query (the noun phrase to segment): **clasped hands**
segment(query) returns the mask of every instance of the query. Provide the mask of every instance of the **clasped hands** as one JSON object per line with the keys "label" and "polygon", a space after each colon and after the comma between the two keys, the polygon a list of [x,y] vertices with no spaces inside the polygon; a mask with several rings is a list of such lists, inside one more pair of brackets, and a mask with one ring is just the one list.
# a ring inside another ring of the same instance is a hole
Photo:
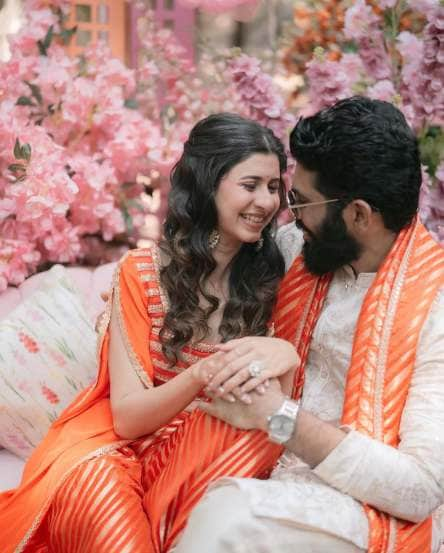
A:
{"label": "clasped hands", "polygon": [[246,404],[252,404],[251,393],[263,394],[271,379],[277,378],[296,368],[301,361],[293,345],[286,341],[278,338],[264,337],[247,337],[232,340],[226,343],[217,345],[216,352],[192,365],[189,369],[194,379],[201,383],[207,396],[211,398],[221,398],[233,404],[237,399]]}

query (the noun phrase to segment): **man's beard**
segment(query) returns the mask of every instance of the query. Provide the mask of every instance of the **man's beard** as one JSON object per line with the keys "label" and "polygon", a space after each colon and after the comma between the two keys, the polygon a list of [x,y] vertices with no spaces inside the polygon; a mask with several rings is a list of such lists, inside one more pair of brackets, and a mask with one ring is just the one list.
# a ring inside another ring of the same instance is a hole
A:
{"label": "man's beard", "polygon": [[302,251],[302,253],[306,267],[312,273],[319,276],[336,270],[358,259],[361,253],[362,249],[361,245],[348,233],[347,228],[341,214],[329,211],[321,226],[315,234],[305,227],[301,221],[296,220],[296,226],[309,235],[310,240],[305,242]]}

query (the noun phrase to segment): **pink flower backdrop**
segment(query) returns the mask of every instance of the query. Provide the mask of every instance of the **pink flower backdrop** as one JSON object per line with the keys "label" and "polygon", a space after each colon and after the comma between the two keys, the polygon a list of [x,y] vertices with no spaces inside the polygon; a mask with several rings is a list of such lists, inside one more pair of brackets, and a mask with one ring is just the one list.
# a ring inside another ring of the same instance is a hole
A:
{"label": "pink flower backdrop", "polygon": [[[338,42],[342,42],[344,51],[339,61],[329,61],[327,52],[322,49],[315,49],[313,59],[307,64],[306,77],[309,84],[307,114],[322,108],[338,100],[357,93],[394,103],[400,108],[418,135],[424,165],[420,215],[436,239],[444,244],[444,58],[444,4],[438,0],[355,0],[345,13],[344,28]],[[423,22],[421,27],[416,33],[409,31],[400,31],[400,23],[404,17],[415,17]]]}
{"label": "pink flower backdrop", "polygon": [[[231,111],[249,116],[272,128],[284,140],[297,115],[290,112],[272,78],[256,59],[235,51],[203,55],[197,66],[190,61],[170,30],[157,28],[148,11],[138,21],[143,50],[137,71],[128,69],[103,46],[91,48],[79,59],[68,58],[62,45],[74,32],[63,25],[64,2],[53,3],[50,9],[44,0],[26,0],[27,23],[11,40],[12,58],[0,68],[0,293],[9,284],[17,285],[30,274],[53,263],[98,263],[119,257],[124,249],[135,244],[153,205],[147,192],[163,197],[168,189],[168,173],[179,156],[191,126],[203,116],[216,111]],[[419,35],[396,32],[404,1],[380,0],[378,13],[363,0],[357,0],[346,12],[344,34],[348,51],[337,61],[331,61],[318,49],[306,68],[308,103],[305,114],[356,92],[395,102],[402,109],[420,137],[425,165],[421,215],[437,239],[444,242],[444,174],[442,125],[444,114],[444,7],[434,0],[411,0],[408,7],[422,12],[425,27]],[[258,6],[257,0],[207,2],[203,0],[179,0],[196,8],[217,10],[252,9]],[[154,217],[162,218],[162,208]]]}

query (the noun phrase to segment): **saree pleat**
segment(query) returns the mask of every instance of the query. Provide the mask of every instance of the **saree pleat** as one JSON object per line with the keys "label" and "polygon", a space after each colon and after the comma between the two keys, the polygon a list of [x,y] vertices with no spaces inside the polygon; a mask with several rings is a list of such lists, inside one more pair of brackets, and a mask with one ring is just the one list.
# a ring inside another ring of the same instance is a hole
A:
{"label": "saree pleat", "polygon": [[171,422],[150,435],[135,441],[120,440],[114,431],[109,398],[108,352],[109,346],[108,327],[112,305],[116,313],[123,339],[132,368],[144,387],[158,386],[174,377],[193,363],[215,351],[210,344],[194,344],[183,349],[181,361],[173,367],[163,356],[159,335],[168,303],[159,285],[159,260],[156,248],[130,251],[119,265],[115,276],[112,294],[100,332],[97,381],[77,397],[52,426],[47,436],[35,451],[26,465],[21,485],[16,489],[0,495],[0,531],[4,553],[17,552],[55,551],[62,553],[82,553],[89,551],[96,553],[165,553],[171,549],[181,532],[193,507],[200,499],[211,481],[222,476],[262,477],[270,472],[282,451],[282,447],[269,443],[264,433],[240,431],[197,410],[178,414]]}
{"label": "saree pleat", "polygon": [[46,524],[52,529],[48,534],[48,547],[51,553],[69,553],[73,551],[94,551],[95,553],[146,552],[150,550],[150,536],[151,532],[143,505],[143,489],[140,483],[141,467],[134,455],[128,457],[123,454],[108,456],[91,460],[75,470],[56,493]]}
{"label": "saree pleat", "polygon": [[[364,299],[356,329],[350,366],[348,370],[342,419],[343,424],[394,447],[398,447],[400,423],[416,359],[416,350],[421,330],[440,289],[444,287],[444,250],[432,238],[420,222],[416,220],[399,234],[389,254],[380,268]],[[317,278],[306,271],[302,259],[298,258],[288,272],[282,284],[275,314],[276,335],[293,341],[304,361],[319,312],[328,290],[329,277]],[[431,516],[420,524],[399,520],[370,506],[364,505],[369,523],[369,553],[425,553],[431,550]],[[303,382],[304,362],[295,378],[295,394],[300,394]],[[294,294],[294,290],[303,290],[304,296]],[[288,318],[291,310],[294,318]]]}

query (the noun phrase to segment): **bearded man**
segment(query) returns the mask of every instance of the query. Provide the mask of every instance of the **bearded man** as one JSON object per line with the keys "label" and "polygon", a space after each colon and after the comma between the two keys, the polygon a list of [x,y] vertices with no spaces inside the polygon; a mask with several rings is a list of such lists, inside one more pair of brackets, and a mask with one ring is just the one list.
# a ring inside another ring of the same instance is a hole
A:
{"label": "bearded man", "polygon": [[269,439],[286,447],[270,480],[225,478],[212,486],[193,514],[175,553],[308,553],[327,552],[416,553],[437,552],[444,535],[444,525],[437,509],[444,501],[444,251],[430,236],[417,217],[421,172],[417,141],[400,110],[388,103],[355,96],[299,121],[291,134],[290,148],[297,165],[288,203],[297,223],[281,230],[278,240],[289,259],[302,230],[303,246],[282,283],[275,313],[275,335],[294,343],[302,362],[296,373],[292,398],[285,397],[278,383],[273,380],[263,395],[253,394],[251,405],[216,398],[202,408],[212,415],[242,429],[259,429],[268,433]]}

